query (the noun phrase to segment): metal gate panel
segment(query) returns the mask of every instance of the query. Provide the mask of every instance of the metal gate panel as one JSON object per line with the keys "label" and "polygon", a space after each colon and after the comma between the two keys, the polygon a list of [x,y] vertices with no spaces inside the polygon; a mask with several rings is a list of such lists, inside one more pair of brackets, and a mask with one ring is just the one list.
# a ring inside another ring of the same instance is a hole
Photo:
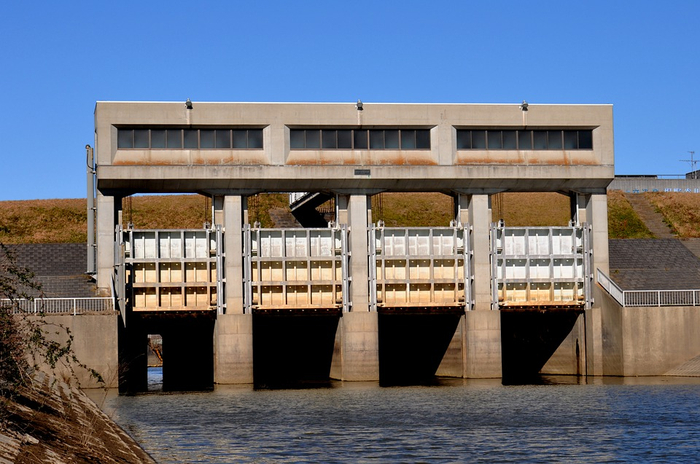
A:
{"label": "metal gate panel", "polygon": [[592,297],[590,293],[590,260],[589,225],[558,227],[506,227],[502,224],[492,224],[491,235],[492,293],[493,307],[533,305],[537,306],[560,305],[574,305],[590,307]]}
{"label": "metal gate panel", "polygon": [[461,227],[424,228],[390,228],[372,225],[369,230],[370,302],[374,311],[379,307],[405,307],[418,306],[427,307],[464,306],[471,307],[471,293],[469,239],[469,229]]}
{"label": "metal gate panel", "polygon": [[347,230],[345,226],[337,226],[333,228],[297,229],[270,229],[252,228],[248,224],[243,228],[244,240],[244,259],[245,311],[273,309],[340,308],[345,311],[349,310],[347,272]]}
{"label": "metal gate panel", "polygon": [[222,255],[219,245],[224,239],[220,228],[215,229],[183,230],[138,230],[130,229],[122,232],[124,248],[124,261],[127,287],[126,294],[130,297],[132,310],[137,311],[188,310],[206,310],[221,309],[220,304],[221,277],[218,272],[222,265]]}

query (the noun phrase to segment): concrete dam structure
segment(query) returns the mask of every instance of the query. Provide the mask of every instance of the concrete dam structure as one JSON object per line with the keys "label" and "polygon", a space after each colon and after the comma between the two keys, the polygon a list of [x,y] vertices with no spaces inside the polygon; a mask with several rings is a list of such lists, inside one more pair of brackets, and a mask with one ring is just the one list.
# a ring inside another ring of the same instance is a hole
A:
{"label": "concrete dam structure", "polygon": [[[598,272],[609,275],[606,187],[614,177],[612,106],[606,105],[533,105],[321,103],[189,103],[98,102],[95,111],[95,150],[89,149],[88,197],[95,193],[95,236],[88,239],[88,266],[102,295],[114,297],[120,314],[115,328],[119,345],[101,347],[119,354],[120,384],[124,391],[145,390],[148,335],[161,334],[165,356],[163,373],[165,389],[207,388],[216,383],[255,383],[259,385],[335,380],[419,383],[436,375],[470,378],[521,378],[542,372],[578,375],[605,375],[604,289],[598,285]],[[199,193],[211,198],[213,223],[199,230],[142,230],[123,227],[122,199],[138,193]],[[404,228],[372,224],[371,197],[384,192],[441,192],[454,198],[454,220],[438,227]],[[571,219],[569,226],[512,227],[492,219],[491,195],[501,192],[557,192],[570,197]],[[294,209],[334,199],[334,221],[303,220],[307,228],[265,229],[249,222],[248,197],[265,192],[295,193]]]}

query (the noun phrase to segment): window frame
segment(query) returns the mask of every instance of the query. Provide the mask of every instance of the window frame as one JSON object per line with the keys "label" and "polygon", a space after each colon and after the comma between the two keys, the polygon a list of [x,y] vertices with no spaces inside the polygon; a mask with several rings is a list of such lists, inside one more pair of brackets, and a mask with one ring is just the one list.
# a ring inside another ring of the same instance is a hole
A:
{"label": "window frame", "polygon": [[[455,142],[457,150],[484,150],[505,151],[509,150],[528,151],[593,150],[593,129],[581,128],[542,128],[530,129],[507,127],[475,127],[473,128],[455,128],[456,132]],[[566,147],[573,139],[575,134],[575,147]],[[506,135],[508,135],[508,143],[506,143]],[[510,139],[514,133],[514,140]],[[511,146],[514,141],[515,147]]]}
{"label": "window frame", "polygon": [[[410,151],[431,150],[430,129],[407,127],[377,127],[369,129],[363,128],[333,127],[290,127],[290,150],[389,150]],[[314,142],[310,147],[308,142],[310,132],[314,141],[317,133],[320,138],[318,148]],[[341,138],[339,134],[341,131],[345,133],[342,141],[347,141],[348,131],[350,147],[340,145]],[[387,133],[388,133],[391,146],[387,149]],[[333,143],[326,139],[329,137],[333,138]]]}
{"label": "window frame", "polygon": [[[231,127],[192,127],[170,126],[130,126],[128,127],[117,127],[117,149],[122,150],[202,150],[206,151],[215,150],[264,150],[264,139],[263,128],[239,126]],[[153,147],[152,131],[164,131],[165,146]],[[136,131],[146,131],[147,146],[136,147]],[[211,132],[213,139],[213,146],[202,147],[202,131]],[[236,136],[242,134],[245,142],[243,146],[236,146]]]}

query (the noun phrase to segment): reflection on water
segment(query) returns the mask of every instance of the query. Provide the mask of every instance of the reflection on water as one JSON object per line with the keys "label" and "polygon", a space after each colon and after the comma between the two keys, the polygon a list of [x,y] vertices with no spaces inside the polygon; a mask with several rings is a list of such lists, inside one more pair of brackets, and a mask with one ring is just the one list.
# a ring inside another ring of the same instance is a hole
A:
{"label": "reflection on water", "polygon": [[328,388],[285,390],[255,390],[247,386],[218,386],[213,392],[177,394],[148,394],[128,397],[108,396],[103,408],[160,463],[317,462],[694,462],[700,455],[700,379],[657,378],[629,379],[616,378],[588,380],[588,385],[573,377],[545,377],[542,385],[502,386],[499,381],[442,380],[435,386],[381,388],[375,383],[334,383]]}

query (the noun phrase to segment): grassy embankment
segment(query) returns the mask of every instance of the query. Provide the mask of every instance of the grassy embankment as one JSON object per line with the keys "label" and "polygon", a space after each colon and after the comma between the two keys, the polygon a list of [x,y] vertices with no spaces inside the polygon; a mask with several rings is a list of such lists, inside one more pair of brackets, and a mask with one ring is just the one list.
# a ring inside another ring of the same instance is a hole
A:
{"label": "grassy embankment", "polygon": [[[82,199],[63,199],[59,200],[0,201],[0,243],[84,243],[86,239],[86,201]],[[141,196],[123,200],[123,219],[125,223],[130,221],[138,228],[201,228],[205,221],[211,221],[211,204],[207,198],[197,195],[178,195],[174,196]],[[383,219],[387,226],[447,226],[453,214],[452,197],[436,193],[412,194],[388,193],[381,196],[381,209],[375,197],[373,204],[374,220]],[[550,193],[504,193],[492,197],[493,221],[503,219],[507,225],[525,226],[566,225],[569,219],[569,200],[566,196]],[[679,193],[645,194],[682,238],[700,237],[700,195]],[[613,191],[608,195],[609,238],[650,238],[651,234],[634,212],[622,193]],[[249,199],[249,217],[251,222],[260,222],[263,227],[274,227],[267,211],[273,208],[287,208],[287,196],[282,194],[265,194]]]}

